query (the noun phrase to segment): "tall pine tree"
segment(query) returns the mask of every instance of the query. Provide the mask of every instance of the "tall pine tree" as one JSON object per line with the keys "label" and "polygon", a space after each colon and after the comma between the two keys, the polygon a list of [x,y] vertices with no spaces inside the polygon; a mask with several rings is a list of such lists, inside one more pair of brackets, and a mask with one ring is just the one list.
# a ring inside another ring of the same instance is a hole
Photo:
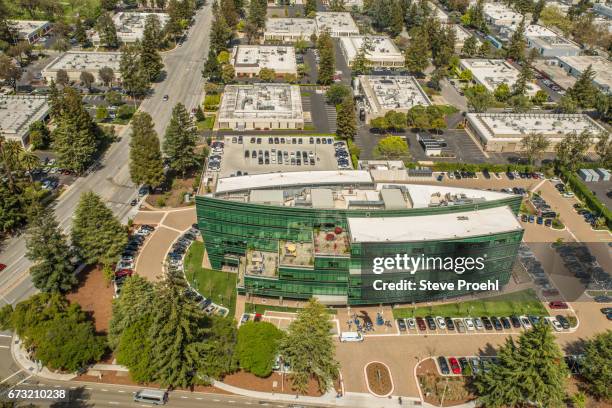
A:
{"label": "tall pine tree", "polygon": [[132,130],[132,137],[130,143],[130,162],[129,164],[131,177],[134,182],[138,184],[144,184],[155,187],[161,184],[163,180],[163,164],[159,140],[151,117],[148,113],[140,112],[133,117],[131,122]]}
{"label": "tall pine tree", "polygon": [[355,107],[352,95],[348,95],[341,102],[337,109],[337,128],[336,132],[338,136],[344,139],[353,139],[357,129],[355,115]]}
{"label": "tall pine tree", "polygon": [[140,52],[140,64],[147,76],[149,82],[153,81],[158,78],[162,71],[164,65],[158,51],[158,47],[161,40],[161,29],[160,22],[157,16],[153,14],[147,16],[145,24]]}
{"label": "tall pine tree", "polygon": [[185,106],[180,103],[174,107],[171,119],[166,131],[163,146],[164,153],[170,159],[170,167],[185,177],[187,171],[198,165],[198,158],[195,151],[196,143],[196,135],[193,123],[186,110]]}

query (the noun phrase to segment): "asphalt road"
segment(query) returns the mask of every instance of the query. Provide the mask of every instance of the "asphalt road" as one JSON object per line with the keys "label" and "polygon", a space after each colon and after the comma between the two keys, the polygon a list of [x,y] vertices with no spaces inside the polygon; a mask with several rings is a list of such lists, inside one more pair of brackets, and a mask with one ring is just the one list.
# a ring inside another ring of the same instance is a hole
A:
{"label": "asphalt road", "polygon": [[[152,95],[142,102],[140,109],[149,113],[153,118],[158,134],[163,135],[175,104],[181,101],[189,110],[196,106],[202,96],[203,82],[201,71],[204,58],[207,54],[209,43],[209,30],[211,19],[210,4],[198,11],[195,24],[191,28],[183,45],[164,54],[166,77],[162,82],[154,84]],[[120,140],[112,145],[101,160],[100,168],[87,176],[80,178],[63,193],[55,204],[55,214],[62,228],[68,232],[74,211],[83,192],[93,191],[100,195],[117,216],[124,220],[132,209],[129,203],[137,194],[136,187],[130,180],[128,164],[129,150],[129,130],[126,129],[120,136]],[[0,263],[6,264],[7,268],[0,273],[0,305],[7,303],[13,304],[28,297],[35,292],[28,274],[31,263],[25,256],[26,249],[23,235],[5,241],[0,253]],[[163,95],[168,95],[169,101],[163,101]]]}

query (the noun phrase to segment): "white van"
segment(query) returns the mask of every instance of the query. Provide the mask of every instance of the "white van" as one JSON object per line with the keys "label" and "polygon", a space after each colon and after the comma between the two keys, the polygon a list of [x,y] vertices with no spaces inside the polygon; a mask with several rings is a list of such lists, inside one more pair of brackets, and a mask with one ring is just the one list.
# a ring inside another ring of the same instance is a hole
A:
{"label": "white van", "polygon": [[340,336],[340,341],[343,342],[360,342],[364,340],[364,338],[361,333],[357,332],[342,332]]}
{"label": "white van", "polygon": [[163,390],[159,390],[143,389],[136,392],[134,396],[134,401],[139,402],[147,403],[155,405],[164,405],[168,400],[168,393]]}

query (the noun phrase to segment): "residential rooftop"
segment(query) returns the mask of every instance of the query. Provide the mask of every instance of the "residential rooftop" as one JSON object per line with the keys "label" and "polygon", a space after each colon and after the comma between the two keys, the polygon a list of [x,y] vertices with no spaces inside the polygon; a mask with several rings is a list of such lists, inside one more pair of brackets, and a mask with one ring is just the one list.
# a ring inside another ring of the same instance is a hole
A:
{"label": "residential rooftop", "polygon": [[472,237],[522,230],[521,226],[514,214],[506,207],[497,207],[488,209],[446,214],[402,217],[370,218],[347,218],[352,242],[407,242],[441,240]]}
{"label": "residential rooftop", "polygon": [[328,30],[332,36],[359,35],[359,30],[352,17],[349,12],[317,12],[315,18],[317,28],[317,32],[319,35],[325,31]]}
{"label": "residential rooftop", "polygon": [[101,68],[106,67],[112,68],[114,72],[118,72],[120,63],[121,53],[119,52],[96,52],[74,51],[68,51],[56,58],[45,67],[43,71],[56,71],[61,69],[68,71],[97,71]]}
{"label": "residential rooftop", "polygon": [[600,88],[609,92],[612,90],[612,62],[605,58],[600,56],[566,56],[562,57],[558,57],[559,61],[569,67],[573,76],[579,77],[590,65],[595,73],[593,80]]}
{"label": "residential rooftop", "polygon": [[398,61],[403,63],[404,59],[404,56],[390,38],[386,36],[356,36],[352,37],[343,37],[340,39],[344,52],[346,53],[347,61],[351,62],[366,43],[367,47],[365,50],[367,59],[378,61],[386,61],[393,62]]}
{"label": "residential rooftop", "polygon": [[232,49],[231,63],[235,67],[237,72],[243,69],[257,69],[266,68],[275,70],[278,73],[297,73],[297,68],[295,52],[295,48],[290,46],[276,46],[254,45],[239,45]]}
{"label": "residential rooftop", "polygon": [[431,102],[414,77],[401,75],[389,76],[360,75],[359,80],[363,91],[371,108],[376,112],[383,112],[389,110],[408,110],[416,105],[422,105],[426,106],[431,104]]}
{"label": "residential rooftop", "polygon": [[550,138],[562,138],[573,132],[580,133],[586,130],[595,135],[606,131],[603,127],[585,114],[562,114],[540,113],[527,113],[523,114],[511,113],[468,113],[467,118],[470,122],[486,140],[494,139],[497,140],[503,139],[514,140],[519,139],[530,133],[539,133]]}
{"label": "residential rooftop", "polygon": [[[492,59],[462,59],[460,62],[462,70],[469,69],[472,73],[475,80],[486,87],[489,91],[493,92],[497,87],[503,83],[507,84],[511,88],[517,80],[520,74],[518,69],[505,60],[501,59],[496,60]],[[536,93],[540,88],[535,83],[527,83],[528,93],[532,95]]]}
{"label": "residential rooftop", "polygon": [[18,140],[23,143],[29,127],[33,122],[44,119],[48,112],[49,107],[47,98],[43,96],[25,95],[0,95],[0,128],[5,136],[9,139]]}
{"label": "residential rooftop", "polygon": [[267,118],[274,119],[298,119],[303,117],[300,91],[299,86],[287,84],[273,84],[258,83],[249,85],[229,85],[225,87],[219,111],[220,121],[222,116],[224,118],[257,119]]}

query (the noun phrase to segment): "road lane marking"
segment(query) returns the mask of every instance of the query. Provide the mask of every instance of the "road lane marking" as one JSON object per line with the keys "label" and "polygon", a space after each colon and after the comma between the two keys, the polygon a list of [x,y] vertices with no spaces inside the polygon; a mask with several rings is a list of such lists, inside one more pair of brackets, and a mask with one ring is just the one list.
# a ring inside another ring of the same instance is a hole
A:
{"label": "road lane marking", "polygon": [[11,347],[7,346],[0,345],[0,348],[4,349],[8,349]]}
{"label": "road lane marking", "polygon": [[127,391],[122,390],[118,390],[119,393],[124,393]]}
{"label": "road lane marking", "polygon": [[0,380],[0,384],[1,384],[18,374],[22,372],[22,370],[20,370],[7,377],[1,381]]}
{"label": "road lane marking", "polygon": [[119,405],[119,402],[109,401],[108,403],[112,405]]}

